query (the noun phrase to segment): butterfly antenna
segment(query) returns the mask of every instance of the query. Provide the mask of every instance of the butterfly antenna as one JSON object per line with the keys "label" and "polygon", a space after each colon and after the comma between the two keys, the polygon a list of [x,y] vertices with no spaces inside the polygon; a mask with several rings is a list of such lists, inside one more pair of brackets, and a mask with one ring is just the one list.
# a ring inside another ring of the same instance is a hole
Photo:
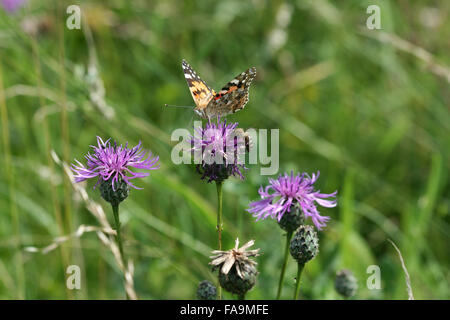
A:
{"label": "butterfly antenna", "polygon": [[173,105],[165,104],[165,107],[170,107],[185,108],[191,108],[191,109],[195,107],[191,106],[181,106]]}

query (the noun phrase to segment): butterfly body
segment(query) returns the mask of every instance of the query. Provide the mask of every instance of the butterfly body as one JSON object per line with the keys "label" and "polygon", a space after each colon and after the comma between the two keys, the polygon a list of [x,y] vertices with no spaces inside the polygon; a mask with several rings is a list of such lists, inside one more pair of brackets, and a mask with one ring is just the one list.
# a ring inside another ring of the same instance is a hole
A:
{"label": "butterfly body", "polygon": [[206,84],[196,73],[184,59],[182,65],[185,77],[196,106],[194,110],[199,116],[205,119],[209,119],[220,116],[222,117],[232,113],[234,113],[244,108],[249,99],[249,87],[256,74],[256,69],[253,67],[243,72],[229,82],[217,93]]}

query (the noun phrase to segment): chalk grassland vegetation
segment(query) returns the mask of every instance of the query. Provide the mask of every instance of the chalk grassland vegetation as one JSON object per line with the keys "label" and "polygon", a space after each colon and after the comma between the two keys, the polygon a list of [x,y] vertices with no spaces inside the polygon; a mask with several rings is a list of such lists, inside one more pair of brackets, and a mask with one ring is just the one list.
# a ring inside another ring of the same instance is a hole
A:
{"label": "chalk grassland vegetation", "polygon": [[[322,172],[317,188],[325,192],[338,190],[338,208],[320,211],[332,218],[327,228],[320,233],[320,252],[303,273],[301,299],[338,299],[333,287],[335,271],[344,268],[352,269],[359,282],[358,299],[407,299],[402,265],[388,238],[399,246],[410,274],[415,299],[449,299],[449,233],[450,62],[450,1],[380,1],[382,31],[365,29],[366,9],[371,1],[189,1],[81,1],[82,30],[65,29],[66,6],[73,3],[33,1],[13,15],[0,12],[1,123],[0,192],[0,299],[124,298],[123,277],[110,251],[100,242],[94,231],[73,239],[47,254],[25,252],[26,246],[45,247],[56,237],[74,232],[80,224],[99,226],[50,153],[51,149],[64,161],[80,159],[97,135],[136,145],[140,139],[145,147],[160,156],[161,168],[138,183],[145,190],[134,190],[120,209],[125,249],[134,262],[135,291],[141,299],[193,299],[198,282],[205,279],[216,281],[208,266],[210,251],[216,243],[216,188],[201,181],[191,165],[174,165],[170,159],[171,148],[170,133],[177,128],[190,126],[193,114],[189,109],[163,108],[165,103],[181,105],[193,104],[179,64],[184,57],[209,84],[217,89],[242,70],[254,65],[259,73],[250,90],[250,101],[244,111],[228,117],[244,128],[280,128],[280,171]],[[284,244],[281,229],[271,220],[256,223],[245,210],[251,200],[257,199],[257,188],[268,180],[259,174],[259,165],[251,165],[244,183],[233,178],[224,183],[224,248],[232,248],[236,237],[245,242],[253,238],[263,254],[258,258],[260,274],[255,288],[247,294],[248,299],[275,298]],[[81,290],[66,290],[66,266],[74,264],[82,268]],[[370,264],[381,267],[382,290],[369,290],[365,285]],[[289,260],[283,298],[291,298],[295,285],[296,264]],[[91,181],[85,186],[91,199],[101,204],[112,223],[112,214]]]}

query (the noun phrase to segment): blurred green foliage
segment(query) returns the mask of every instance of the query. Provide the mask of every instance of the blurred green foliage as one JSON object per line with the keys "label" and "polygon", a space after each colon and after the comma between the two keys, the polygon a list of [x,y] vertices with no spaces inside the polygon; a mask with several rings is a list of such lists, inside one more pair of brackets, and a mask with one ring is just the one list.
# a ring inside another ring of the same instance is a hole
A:
{"label": "blurred green foliage", "polygon": [[[126,252],[134,261],[136,291],[141,299],[194,299],[197,285],[202,280],[218,281],[208,267],[209,251],[216,246],[216,186],[202,182],[192,166],[171,163],[171,132],[177,128],[191,128],[194,115],[189,109],[163,108],[164,104],[193,105],[180,65],[184,57],[215,90],[246,68],[255,65],[258,75],[250,90],[250,101],[244,111],[228,117],[244,128],[280,128],[280,173],[288,171],[322,172],[316,187],[327,193],[338,189],[338,208],[320,210],[333,219],[320,235],[320,253],[304,270],[301,299],[339,299],[333,288],[335,271],[347,267],[355,273],[359,283],[358,299],[407,299],[404,275],[397,254],[386,239],[390,238],[399,246],[410,274],[414,296],[419,299],[449,299],[449,152],[450,148],[449,81],[433,72],[431,65],[393,43],[375,39],[382,32],[393,34],[433,53],[434,62],[448,69],[450,29],[449,1],[376,1],[381,8],[382,30],[366,30],[367,8],[373,1],[282,0],[224,1],[82,1],[82,30],[68,30],[65,25],[67,1],[33,1],[13,15],[0,12],[0,61],[7,114],[7,139],[3,121],[0,164],[0,298],[55,299],[75,298],[112,299],[124,297],[122,277],[110,253],[92,232],[46,255],[16,250],[28,246],[46,247],[56,236],[73,232],[79,224],[93,225],[97,223],[68,184],[64,185],[64,172],[47,157],[51,148],[62,158],[82,160],[97,135],[136,145],[140,139],[145,147],[160,156],[161,168],[137,183],[144,190],[133,190],[128,200],[120,206]],[[271,220],[257,222],[245,211],[250,201],[258,198],[257,190],[269,177],[260,175],[259,165],[251,165],[245,181],[230,179],[224,184],[224,248],[231,248],[237,236],[243,243],[253,238],[263,253],[258,259],[260,276],[248,299],[275,299],[284,243],[284,232]],[[82,266],[82,290],[70,292],[65,289],[65,269],[70,263]],[[382,290],[370,290],[365,286],[369,264],[381,267]],[[289,260],[283,298],[292,298],[296,264]],[[90,197],[102,204],[112,222],[112,211],[89,181],[86,186]],[[54,213],[61,211],[63,230],[61,231]],[[100,80],[105,90],[103,100]]]}

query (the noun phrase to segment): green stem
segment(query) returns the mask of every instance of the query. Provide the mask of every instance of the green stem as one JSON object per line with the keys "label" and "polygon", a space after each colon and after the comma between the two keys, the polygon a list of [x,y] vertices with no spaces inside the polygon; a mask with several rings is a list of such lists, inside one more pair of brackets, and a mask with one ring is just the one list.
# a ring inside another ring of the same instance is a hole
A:
{"label": "green stem", "polygon": [[245,300],[245,294],[239,294],[238,296],[238,300]]}
{"label": "green stem", "polygon": [[222,188],[223,182],[216,182],[218,201],[218,207],[217,222],[218,242],[219,250],[222,250],[222,232],[223,228],[222,223]]}
{"label": "green stem", "polygon": [[[221,181],[216,181],[217,192],[218,200],[218,205],[217,222],[218,242],[219,251],[220,250],[222,250],[222,228],[223,230],[222,223],[222,188],[223,182]],[[218,295],[220,301],[222,298],[222,289],[220,285],[220,283],[218,289]]]}
{"label": "green stem", "polygon": [[278,288],[277,295],[276,299],[279,300],[281,296],[284,279],[285,273],[286,268],[289,254],[289,249],[290,243],[292,236],[293,232],[291,231],[286,234],[286,243],[284,255],[284,259],[280,276]]}
{"label": "green stem", "polygon": [[298,266],[298,268],[296,280],[296,285],[294,297],[294,300],[298,300],[299,290],[300,292],[300,287],[301,275],[305,265],[299,263]]}
{"label": "green stem", "polygon": [[116,237],[117,244],[119,248],[120,253],[122,262],[125,268],[125,260],[123,250],[121,235],[120,231],[120,227],[119,210],[119,206],[117,205],[112,205],[113,213],[114,214],[115,228],[117,234]]}
{"label": "green stem", "polygon": [[[118,245],[122,263],[124,268],[126,268],[126,262],[123,249],[120,227],[121,226],[119,216],[119,206],[118,204],[116,205],[112,205],[113,213],[114,214],[115,228],[117,234],[115,238],[116,238],[117,245]],[[129,298],[128,293],[126,291],[126,296],[128,300]]]}

